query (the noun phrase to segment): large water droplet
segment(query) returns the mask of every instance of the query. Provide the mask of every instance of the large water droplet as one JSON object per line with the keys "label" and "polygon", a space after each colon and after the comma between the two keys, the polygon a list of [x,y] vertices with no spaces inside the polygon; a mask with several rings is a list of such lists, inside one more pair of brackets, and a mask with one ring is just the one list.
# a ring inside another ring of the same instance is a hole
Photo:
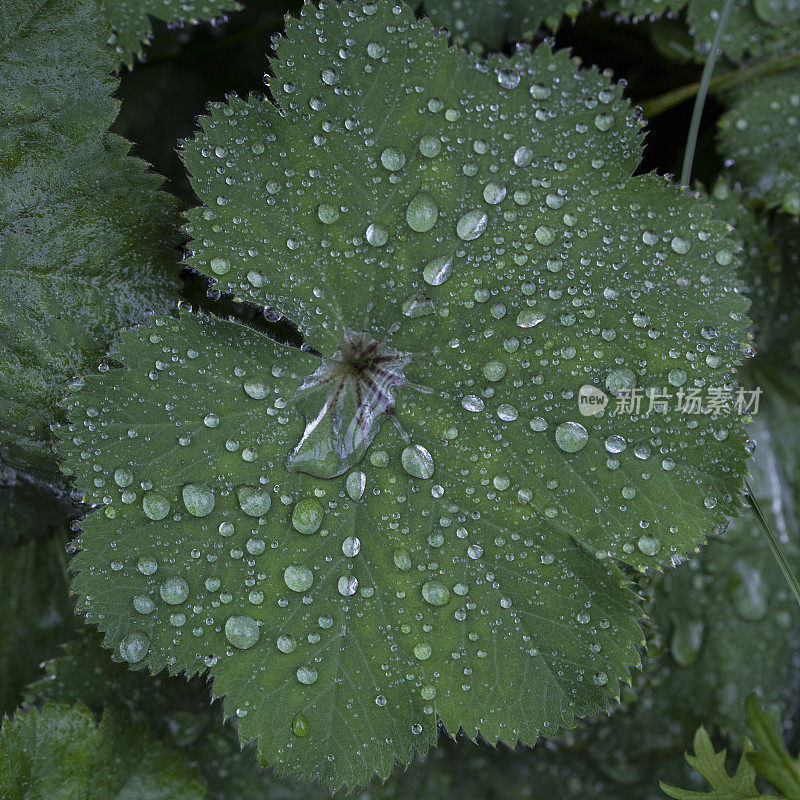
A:
{"label": "large water droplet", "polygon": [[317,671],[310,667],[304,667],[297,668],[296,675],[299,682],[305,685],[311,685],[316,682],[318,675]]}
{"label": "large water droplet", "polygon": [[159,590],[162,598],[165,602],[171,605],[177,605],[185,602],[189,594],[189,587],[187,581],[183,578],[176,575],[165,580],[161,585]]}
{"label": "large water droplet", "polygon": [[682,617],[676,621],[671,641],[671,653],[677,664],[686,667],[691,666],[697,659],[702,648],[705,625],[703,621]]}
{"label": "large water droplet", "polygon": [[423,278],[429,285],[436,286],[440,285],[445,282],[450,275],[452,270],[452,256],[443,256],[430,260],[423,269]]}
{"label": "large water droplet", "polygon": [[556,429],[555,436],[556,443],[563,451],[572,453],[580,451],[586,444],[588,440],[588,433],[585,427],[579,423],[572,421],[560,424]]}
{"label": "large water droplet", "polygon": [[364,472],[360,471],[353,471],[348,477],[346,481],[346,490],[349,497],[353,500],[359,500],[363,495],[366,484],[366,476]]}
{"label": "large water droplet", "polygon": [[434,466],[433,459],[428,450],[420,445],[411,445],[404,449],[401,456],[401,461],[404,468],[410,475],[422,479],[427,479],[431,478],[434,472]]}
{"label": "large water droplet", "polygon": [[225,624],[225,635],[229,642],[236,647],[243,650],[251,647],[257,643],[260,635],[260,630],[256,621],[250,617],[245,615],[229,617]]}
{"label": "large water droplet", "polygon": [[146,655],[150,645],[150,637],[147,633],[139,631],[133,631],[125,636],[120,642],[119,647],[119,653],[122,658],[130,663],[137,663],[143,660]]}
{"label": "large water droplet", "polygon": [[466,213],[458,220],[456,228],[457,234],[463,241],[470,241],[476,239],[484,233],[488,224],[488,216],[485,212],[476,209]]}
{"label": "large water droplet", "polygon": [[284,570],[284,580],[287,587],[293,591],[300,593],[305,591],[310,588],[313,583],[313,574],[312,570],[306,567],[298,565],[291,565]]}
{"label": "large water droplet", "polygon": [[429,580],[424,583],[422,587],[422,595],[425,601],[431,605],[436,606],[443,606],[447,604],[450,598],[450,592],[444,584],[437,580]]}
{"label": "large water droplet", "polygon": [[182,496],[184,504],[188,512],[194,516],[199,517],[205,517],[213,511],[215,504],[215,498],[212,490],[207,486],[200,484],[186,484],[182,490]]}
{"label": "large water droplet", "polygon": [[381,163],[386,169],[393,172],[402,169],[406,162],[405,154],[400,149],[392,147],[387,147],[381,154]]}
{"label": "large water droplet", "polygon": [[262,487],[242,486],[236,489],[237,498],[241,509],[246,515],[253,517],[263,517],[271,507],[271,497],[268,490]]}
{"label": "large water droplet", "polygon": [[414,231],[422,233],[431,230],[435,225],[438,219],[439,212],[432,196],[427,192],[424,191],[417,194],[410,202],[406,214],[406,219],[408,224]]}
{"label": "large water droplet", "polygon": [[292,514],[292,526],[300,533],[306,535],[310,535],[318,531],[322,523],[324,512],[320,504],[313,498],[307,498],[300,501],[296,504]]}
{"label": "large water droplet", "polygon": [[170,510],[170,503],[164,496],[154,492],[149,492],[144,495],[142,502],[142,507],[145,514],[149,519],[157,521],[165,518],[168,514]]}

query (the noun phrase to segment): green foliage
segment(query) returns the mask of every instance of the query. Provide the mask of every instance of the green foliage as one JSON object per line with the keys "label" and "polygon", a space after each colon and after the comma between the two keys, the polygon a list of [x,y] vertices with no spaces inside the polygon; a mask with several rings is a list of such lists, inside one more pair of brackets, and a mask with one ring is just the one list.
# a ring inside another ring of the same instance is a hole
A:
{"label": "green foliage", "polygon": [[[316,353],[278,344],[235,323],[186,314],[123,335],[112,356],[123,367],[90,377],[70,401],[72,423],[60,440],[66,468],[100,511],[87,519],[74,564],[80,608],[106,633],[106,643],[134,665],[192,673],[208,670],[245,743],[257,738],[261,760],[335,787],[362,784],[437,741],[437,724],[491,741],[536,741],[607,705],[638,658],[637,610],[618,563],[643,569],[679,558],[738,508],[745,438],[734,416],[579,416],[575,394],[586,381],[608,389],[730,382],[745,343],[745,303],[731,274],[734,248],[706,206],[651,177],[631,177],[639,158],[638,122],[611,82],[545,47],[478,65],[404,10],[382,3],[305,9],[279,46],[272,89],[278,106],[254,100],[219,106],[185,156],[204,206],[190,212],[194,264],[236,297],[278,308],[293,320]],[[404,429],[379,424],[390,413]]]}
{"label": "green foliage", "polygon": [[133,65],[133,57],[142,54],[142,44],[147,42],[151,34],[150,16],[173,22],[186,22],[194,24],[200,19],[211,19],[219,17],[227,10],[237,10],[240,6],[236,0],[102,0],[102,11],[113,27],[113,36],[109,40],[115,51],[129,67]]}
{"label": "green foliage", "polygon": [[96,365],[118,328],[141,321],[148,309],[167,311],[175,296],[176,201],[158,190],[160,178],[146,173],[144,163],[127,157],[128,142],[105,133],[117,114],[118,102],[109,97],[116,84],[109,74],[116,63],[104,44],[109,34],[94,1],[10,0],[4,3],[0,55],[0,273],[3,283],[0,307],[0,414],[4,422],[0,438],[0,462],[52,479],[56,469],[50,446],[50,425],[58,416],[56,405],[66,382]]}
{"label": "green foliage", "polygon": [[422,8],[436,27],[447,29],[456,44],[468,46],[473,51],[502,49],[506,43],[532,39],[543,23],[552,29],[556,28],[565,14],[574,17],[583,5],[582,0],[547,0],[533,3],[528,0],[494,0],[490,2],[483,0],[424,0]]}
{"label": "green foliage", "polygon": [[5,718],[0,729],[0,795],[8,800],[107,800],[112,797],[122,800],[200,800],[204,795],[203,785],[181,756],[164,748],[152,740],[146,727],[134,727],[108,713],[98,726],[86,707],[47,704],[43,708],[18,713],[12,718]]}
{"label": "green foliage", "polygon": [[[0,653],[4,654],[0,662],[0,713],[11,712],[19,702],[21,692],[26,684],[38,675],[40,662],[53,654],[59,643],[70,638],[79,625],[68,597],[66,570],[65,537],[60,533],[50,538],[35,538],[24,544],[0,549]],[[28,514],[36,512],[29,506]]]}
{"label": "green foliage", "polygon": [[295,796],[310,800],[329,795],[320,787],[306,786],[296,792],[290,783],[278,780],[268,771],[260,770],[254,749],[240,747],[233,721],[224,725],[221,703],[210,704],[210,688],[202,678],[196,677],[188,681],[162,673],[152,677],[140,671],[129,670],[124,663],[113,663],[108,652],[101,648],[99,638],[84,628],[84,634],[69,643],[60,654],[46,665],[46,676],[32,685],[27,697],[29,704],[45,700],[61,703],[86,705],[98,716],[110,708],[118,719],[124,716],[135,726],[149,725],[151,732],[169,748],[184,751],[188,763],[205,783],[207,800],[286,800]]}
{"label": "green foliage", "polygon": [[[701,726],[695,734],[694,745],[695,755],[686,754],[686,761],[705,778],[712,787],[712,792],[689,791],[662,784],[663,791],[677,800],[771,800],[797,800],[800,796],[800,759],[791,757],[784,744],[776,720],[764,711],[752,694],[747,701],[747,723],[753,734],[754,746],[746,739],[739,764],[732,776],[726,769],[726,751],[715,752],[712,742],[705,729]],[[757,777],[765,779],[778,790],[778,795],[761,793],[757,786]]]}
{"label": "green foliage", "polygon": [[[719,120],[720,151],[732,162],[731,172],[743,185],[749,194],[762,202],[768,207],[778,207],[789,214],[800,215],[800,89],[800,66],[775,73],[756,77],[739,85],[724,96],[729,109]],[[768,48],[761,61],[767,61],[800,50],[800,31],[795,30]]]}
{"label": "green foliage", "polygon": [[[734,0],[730,16],[721,40],[721,51],[733,61],[739,61],[748,54],[759,53],[769,44],[785,34],[785,26],[800,23],[800,7],[792,0]],[[723,4],[717,0],[608,0],[605,6],[625,18],[651,18],[686,9],[686,17],[698,55],[702,59],[709,49],[717,28]]]}

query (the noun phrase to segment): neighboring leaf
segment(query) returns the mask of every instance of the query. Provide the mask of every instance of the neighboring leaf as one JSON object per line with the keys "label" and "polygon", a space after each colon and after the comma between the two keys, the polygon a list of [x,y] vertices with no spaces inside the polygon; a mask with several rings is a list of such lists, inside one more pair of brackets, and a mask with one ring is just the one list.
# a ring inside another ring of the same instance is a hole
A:
{"label": "neighboring leaf", "polygon": [[[779,207],[788,214],[800,215],[800,87],[800,68],[795,68],[756,78],[728,93],[725,100],[729,108],[719,121],[719,146],[726,160],[730,161],[732,174],[742,183],[749,193],[760,200],[768,207]],[[765,58],[788,51],[800,49],[800,31],[781,40],[780,46],[772,47]]]}
{"label": "neighboring leaf", "polygon": [[148,308],[165,312],[176,299],[177,201],[159,190],[160,177],[146,173],[144,163],[126,156],[128,142],[105,133],[117,114],[118,102],[109,96],[117,85],[110,75],[116,61],[105,45],[109,33],[96,3],[91,0],[5,0],[0,28],[0,270],[3,286],[0,305],[0,462],[52,480],[56,470],[50,444],[50,425],[59,415],[56,405],[67,381],[91,368],[107,350],[112,336],[120,327],[142,321]]}
{"label": "neighboring leaf", "polygon": [[789,800],[800,800],[800,758],[793,758],[787,750],[782,738],[779,726],[775,718],[764,712],[754,694],[747,700],[747,723],[752,731],[758,752],[749,752],[746,756],[760,776],[764,778]]}
{"label": "neighboring leaf", "polygon": [[112,797],[127,800],[200,800],[204,795],[203,785],[181,756],[154,742],[145,726],[132,726],[110,714],[106,714],[98,727],[87,708],[48,704],[42,707],[4,719],[0,731],[0,796],[13,800],[107,800]]}
{"label": "neighboring leaf", "polygon": [[[800,6],[793,0],[734,0],[731,11],[721,42],[721,51],[733,61],[741,61],[748,53],[759,53],[769,43],[780,38],[785,32],[784,25],[800,22]],[[686,16],[699,58],[705,58],[717,29],[723,5],[719,0],[646,0],[607,0],[606,7],[624,18],[654,18],[686,8]]]}
{"label": "neighboring leaf", "polygon": [[508,43],[532,39],[541,26],[545,24],[552,29],[556,28],[565,14],[574,17],[580,10],[584,0],[542,0],[535,2],[528,0],[423,0],[422,8],[436,27],[447,29],[455,43],[468,46],[473,50],[500,50]]}
{"label": "neighboring leaf", "polygon": [[694,743],[694,755],[686,754],[686,761],[705,778],[712,787],[712,791],[692,791],[670,786],[662,783],[662,788],[666,794],[678,800],[751,800],[769,797],[760,793],[756,786],[756,772],[746,757],[752,750],[752,746],[746,741],[743,755],[734,774],[730,775],[726,768],[726,750],[716,752],[705,728],[700,727],[695,734]]}
{"label": "neighboring leaf", "polygon": [[[746,440],[735,415],[658,414],[581,416],[576,401],[581,385],[658,387],[731,384],[745,341],[745,304],[731,273],[734,246],[707,206],[652,176],[631,177],[640,156],[639,123],[608,79],[545,47],[482,63],[451,48],[429,25],[389,2],[306,8],[278,49],[273,91],[284,112],[261,100],[219,106],[185,156],[204,207],[191,212],[195,267],[219,278],[218,289],[280,310],[296,323],[314,352],[283,346],[237,324],[185,314],[124,335],[112,356],[124,367],[92,377],[70,400],[72,425],[61,433],[65,467],[100,511],[87,519],[74,564],[80,605],[116,652],[152,671],[209,671],[245,743],[257,738],[261,760],[335,786],[361,784],[437,741],[437,725],[491,741],[532,742],[606,706],[639,658],[638,612],[617,561],[645,570],[679,558],[739,507]],[[406,433],[381,421],[394,416]]]}
{"label": "neighboring leaf", "polygon": [[295,797],[310,800],[330,796],[321,786],[298,785],[275,778],[269,770],[260,770],[254,748],[240,748],[234,722],[223,725],[221,703],[210,705],[210,688],[201,677],[188,681],[162,673],[154,677],[112,662],[109,652],[100,648],[100,637],[84,628],[83,635],[70,642],[58,656],[46,664],[46,676],[30,686],[27,701],[34,704],[42,699],[63,703],[87,705],[98,716],[106,709],[113,709],[117,717],[126,714],[134,725],[148,724],[153,734],[174,748],[184,750],[188,765],[197,770],[206,785],[208,800],[284,800]]}
{"label": "neighboring leaf", "polygon": [[[754,735],[755,749],[749,740],[745,739],[743,750],[736,772],[732,777],[726,769],[726,751],[716,752],[704,728],[699,728],[695,735],[695,756],[686,755],[687,762],[705,777],[712,787],[712,792],[701,792],[689,791],[662,784],[662,788],[669,796],[682,800],[796,800],[800,797],[800,760],[791,756],[784,745],[776,719],[765,712],[754,695],[750,695],[747,700],[747,723]],[[778,790],[778,794],[762,794],[756,786],[756,777],[762,777]]]}
{"label": "neighboring leaf", "polygon": [[[0,549],[0,672],[0,713],[10,712],[18,705],[21,692],[25,685],[38,675],[41,661],[56,654],[61,643],[70,639],[79,625],[68,596],[64,534],[60,533],[48,539],[34,538],[25,544]],[[35,508],[28,508],[28,514],[35,515]]]}
{"label": "neighboring leaf", "polygon": [[171,22],[182,22],[196,23],[201,19],[209,20],[222,16],[225,11],[238,10],[240,6],[237,0],[101,0],[103,13],[111,23],[114,33],[109,43],[128,66],[132,66],[134,57],[142,54],[142,45],[148,41],[152,31],[150,17],[155,17]]}

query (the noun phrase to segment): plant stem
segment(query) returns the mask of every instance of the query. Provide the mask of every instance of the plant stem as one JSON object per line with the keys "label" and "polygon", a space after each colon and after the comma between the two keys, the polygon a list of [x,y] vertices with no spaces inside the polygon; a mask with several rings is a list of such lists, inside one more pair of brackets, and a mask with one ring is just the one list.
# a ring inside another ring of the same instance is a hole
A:
{"label": "plant stem", "polygon": [[[724,91],[757,78],[766,76],[784,71],[800,65],[800,51],[796,51],[787,55],[767,61],[756,63],[744,68],[714,77],[710,82],[708,88],[711,93]],[[645,117],[651,119],[694,97],[699,91],[700,85],[699,81],[676,88],[658,96],[642,102],[641,107]]]}
{"label": "plant stem", "polygon": [[771,551],[799,606],[800,606],[800,582],[794,573],[785,554],[758,504],[749,483],[745,482],[747,490],[746,498],[761,529],[767,541]]}
{"label": "plant stem", "polygon": [[703,108],[714,69],[722,38],[733,4],[733,0],[725,0],[720,18],[708,56],[705,63],[693,111],[681,174],[681,184],[685,186],[689,185],[695,150],[699,131]]}

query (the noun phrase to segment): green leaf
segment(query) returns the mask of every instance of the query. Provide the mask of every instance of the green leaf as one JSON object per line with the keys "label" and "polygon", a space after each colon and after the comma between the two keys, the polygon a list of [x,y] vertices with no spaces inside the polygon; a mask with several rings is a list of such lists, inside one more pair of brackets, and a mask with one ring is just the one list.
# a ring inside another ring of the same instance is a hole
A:
{"label": "green leaf", "polygon": [[447,29],[455,43],[468,46],[472,51],[489,50],[500,50],[509,42],[532,39],[541,26],[545,24],[552,29],[556,28],[564,15],[576,16],[583,4],[580,0],[546,0],[542,2],[532,3],[528,0],[424,0],[422,7],[436,27]]}
{"label": "green leaf", "polygon": [[[54,655],[61,643],[71,638],[80,623],[73,612],[68,593],[64,536],[61,532],[49,539],[33,539],[22,545],[0,549],[0,652],[4,653],[0,665],[0,713],[13,710],[19,702],[21,692],[27,683],[38,675],[41,661]],[[35,508],[28,508],[28,514],[35,515]]]}
{"label": "green leaf", "polygon": [[[733,61],[741,61],[746,55],[759,53],[769,43],[784,36],[786,24],[796,24],[800,19],[797,4],[791,0],[734,0],[729,19],[721,40],[721,51]],[[686,17],[695,45],[697,57],[703,59],[709,49],[717,28],[722,4],[717,0],[638,0],[608,0],[605,7],[624,18],[640,19],[660,17],[686,8]]]}
{"label": "green leaf", "polygon": [[775,718],[765,712],[753,694],[747,699],[747,723],[754,735],[754,740],[758,748],[758,752],[749,752],[746,756],[758,774],[770,782],[787,800],[798,800],[800,796],[800,758],[793,758],[787,750],[782,738],[779,726]]}
{"label": "green leaf", "polygon": [[631,177],[639,158],[638,121],[609,80],[544,47],[479,64],[405,9],[382,3],[307,7],[278,48],[273,91],[282,111],[262,100],[218,105],[185,156],[204,206],[190,212],[195,266],[220,280],[216,287],[255,304],[277,307],[298,325],[310,349],[283,346],[234,323],[185,314],[124,335],[112,355],[124,368],[92,377],[71,400],[71,426],[62,431],[61,453],[88,501],[104,508],[87,519],[74,564],[80,606],[105,632],[108,646],[151,671],[208,671],[246,743],[257,738],[261,760],[335,786],[362,784],[436,741],[437,725],[489,741],[534,742],[607,705],[639,659],[638,611],[618,563],[646,570],[679,558],[738,508],[746,440],[735,415],[580,415],[576,398],[582,385],[654,387],[732,382],[745,340],[745,301],[731,273],[734,246],[707,206],[652,176]]}
{"label": "green leaf", "polygon": [[662,783],[662,788],[666,794],[678,800],[742,800],[751,800],[768,797],[760,793],[756,786],[756,772],[745,756],[752,751],[752,746],[746,742],[743,756],[734,774],[730,775],[725,767],[726,751],[715,752],[712,742],[704,727],[700,727],[695,734],[694,743],[694,755],[686,754],[686,761],[707,780],[713,789],[709,792],[685,790]]}
{"label": "green leaf", "polygon": [[[800,68],[796,67],[777,73],[755,78],[728,93],[725,99],[729,107],[719,121],[719,147],[726,159],[732,162],[731,172],[751,194],[770,208],[777,207],[790,214],[800,215],[800,94],[797,87],[800,80]],[[794,31],[768,50],[765,59],[800,49],[800,31]]]}
{"label": "green leaf", "polygon": [[109,41],[115,51],[130,68],[133,64],[134,56],[142,56],[142,45],[148,41],[152,33],[150,17],[154,17],[168,21],[195,24],[201,19],[208,20],[221,17],[225,11],[237,10],[241,7],[237,0],[102,0],[102,10],[105,16],[111,23],[114,34]]}
{"label": "green leaf", "polygon": [[111,338],[120,327],[142,321],[148,308],[165,312],[176,299],[177,201],[158,190],[160,177],[145,172],[145,163],[126,157],[128,142],[105,133],[117,114],[118,102],[109,96],[117,85],[110,75],[116,61],[105,45],[109,34],[96,3],[89,0],[10,0],[4,3],[0,34],[0,270],[3,286],[0,301],[0,411],[4,423],[0,438],[0,461],[51,480],[55,474],[49,427],[58,414],[57,404],[67,381],[91,368],[107,350]]}
{"label": "green leaf", "polygon": [[32,800],[106,800],[111,797],[141,800],[200,800],[204,795],[203,785],[178,754],[169,751],[151,739],[147,728],[127,725],[110,714],[105,715],[98,727],[86,707],[48,704],[41,709],[28,711],[3,720],[0,736],[0,793],[4,798]]}
{"label": "green leaf", "polygon": [[100,647],[100,638],[84,627],[82,635],[70,642],[58,656],[46,664],[46,676],[30,686],[27,699],[32,704],[44,699],[52,702],[87,705],[97,716],[110,708],[118,718],[124,715],[134,725],[148,724],[152,734],[173,748],[184,750],[188,765],[197,770],[206,787],[208,800],[286,800],[295,796],[308,800],[330,796],[324,788],[305,785],[296,787],[291,783],[277,779],[267,770],[260,770],[254,748],[240,748],[234,723],[223,724],[221,703],[210,705],[210,689],[202,678],[196,677],[188,681],[162,673],[153,677],[142,672],[126,669],[126,665],[112,662],[109,652]]}

